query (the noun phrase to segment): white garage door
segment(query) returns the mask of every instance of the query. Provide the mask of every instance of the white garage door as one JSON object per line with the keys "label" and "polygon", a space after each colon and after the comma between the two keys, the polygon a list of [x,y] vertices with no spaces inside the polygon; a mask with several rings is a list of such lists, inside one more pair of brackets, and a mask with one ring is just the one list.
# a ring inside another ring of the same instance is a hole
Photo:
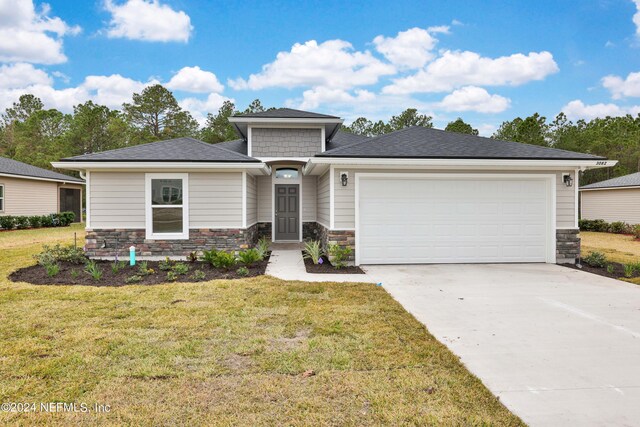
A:
{"label": "white garage door", "polygon": [[427,176],[404,177],[379,175],[373,176],[358,176],[358,188],[357,261],[361,264],[463,263],[516,262],[552,262],[551,234],[550,195],[552,188],[547,178],[511,177],[488,178],[479,176],[459,178],[447,178]]}

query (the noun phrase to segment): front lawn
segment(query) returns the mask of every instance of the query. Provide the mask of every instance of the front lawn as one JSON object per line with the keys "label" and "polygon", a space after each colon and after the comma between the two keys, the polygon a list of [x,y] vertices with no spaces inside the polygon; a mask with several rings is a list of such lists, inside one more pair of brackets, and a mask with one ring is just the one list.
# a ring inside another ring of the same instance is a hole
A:
{"label": "front lawn", "polygon": [[382,289],[371,284],[354,284],[287,282],[264,276],[248,279],[126,287],[38,286],[10,282],[6,277],[11,271],[34,263],[31,257],[43,243],[72,242],[74,228],[0,232],[0,402],[59,402],[110,405],[109,413],[34,413],[24,414],[0,412],[0,424],[225,425],[375,425],[471,424],[522,425],[521,421],[509,412],[455,357]]}
{"label": "front lawn", "polygon": [[629,235],[600,232],[594,232],[580,231],[581,243],[581,251],[583,257],[592,252],[596,251],[604,253],[610,261],[618,262],[623,264],[627,264],[640,262],[640,241],[635,240],[633,236]]}

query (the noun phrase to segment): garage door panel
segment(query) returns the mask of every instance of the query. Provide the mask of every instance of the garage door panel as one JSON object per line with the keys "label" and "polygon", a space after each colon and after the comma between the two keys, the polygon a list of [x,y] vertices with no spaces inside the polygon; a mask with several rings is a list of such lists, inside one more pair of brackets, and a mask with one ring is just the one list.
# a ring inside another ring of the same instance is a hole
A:
{"label": "garage door panel", "polygon": [[549,206],[546,181],[539,179],[425,179],[421,178],[381,179],[363,177],[359,181],[359,210],[358,249],[360,262],[364,264],[389,263],[520,262],[546,262]]}

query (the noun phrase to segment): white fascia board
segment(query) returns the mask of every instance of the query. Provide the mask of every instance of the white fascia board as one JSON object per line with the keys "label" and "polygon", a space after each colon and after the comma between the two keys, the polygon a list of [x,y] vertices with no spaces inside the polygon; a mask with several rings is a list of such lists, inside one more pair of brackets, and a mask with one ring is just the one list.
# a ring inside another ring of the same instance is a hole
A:
{"label": "white fascia board", "polygon": [[363,166],[375,165],[376,166],[423,166],[449,168],[512,168],[516,169],[525,168],[546,169],[553,170],[564,167],[573,168],[578,167],[586,169],[609,167],[616,165],[619,162],[615,160],[526,160],[504,159],[404,159],[382,158],[330,158],[314,157],[309,160],[309,164],[325,164]]}
{"label": "white fascia board", "polygon": [[45,178],[14,174],[0,173],[0,177],[1,176],[18,179],[22,179],[42,181],[53,182],[57,182],[65,184],[70,184],[85,185],[85,182],[81,182],[70,180],[59,179],[49,178]]}
{"label": "white fascia board", "polygon": [[170,170],[187,170],[210,171],[220,170],[231,171],[245,171],[254,174],[270,175],[270,170],[269,166],[261,162],[249,163],[244,163],[230,162],[226,163],[200,162],[52,162],[52,165],[57,168],[71,170],[103,170],[138,171],[159,170],[163,171]]}
{"label": "white fascia board", "polygon": [[229,122],[234,123],[259,124],[277,123],[278,124],[315,124],[336,123],[341,124],[345,120],[338,118],[272,118],[242,117],[229,117]]}
{"label": "white fascia board", "polygon": [[305,163],[309,162],[310,158],[311,157],[254,157],[264,163],[279,162],[288,162]]}

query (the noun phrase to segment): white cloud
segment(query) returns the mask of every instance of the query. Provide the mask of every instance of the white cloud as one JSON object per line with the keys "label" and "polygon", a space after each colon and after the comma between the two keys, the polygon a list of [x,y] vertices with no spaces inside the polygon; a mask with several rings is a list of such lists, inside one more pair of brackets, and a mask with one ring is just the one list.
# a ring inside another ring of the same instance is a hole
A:
{"label": "white cloud", "polygon": [[633,73],[629,73],[625,80],[619,76],[611,75],[605,76],[602,80],[602,85],[610,91],[614,99],[619,99],[623,97],[640,97],[640,72]]}
{"label": "white cloud", "polygon": [[179,101],[179,105],[185,110],[189,111],[195,119],[202,125],[206,122],[207,113],[213,113],[215,114],[225,101],[229,100],[235,103],[235,100],[216,93],[212,93],[204,100],[196,98],[186,98]]}
{"label": "white cloud", "polygon": [[636,115],[640,113],[640,106],[622,107],[612,103],[604,104],[606,103],[590,104],[592,105],[585,104],[580,100],[573,100],[564,106],[561,111],[564,112],[569,119],[574,120],[582,119],[589,120],[596,118],[603,118],[607,116],[623,116],[627,114]]}
{"label": "white cloud", "polygon": [[186,43],[189,39],[193,28],[189,16],[183,11],[176,11],[166,4],[162,4],[157,0],[128,0],[121,4],[115,4],[113,0],[105,0],[105,9],[112,14],[111,20],[107,29],[107,36],[113,38],[125,38],[135,40],[166,42],[177,41]]}
{"label": "white cloud", "polygon": [[123,102],[131,102],[133,93],[139,93],[147,86],[159,83],[156,79],[152,79],[146,82],[139,81],[116,74],[108,76],[87,76],[84,81],[79,87],[86,91],[89,99],[93,100],[97,104],[105,105],[111,108],[120,108]]}
{"label": "white cloud", "polygon": [[315,87],[320,86],[332,88],[347,89],[357,86],[375,84],[381,76],[393,74],[397,71],[392,65],[384,63],[367,52],[354,51],[350,43],[340,40],[331,40],[318,44],[314,39],[303,44],[296,43],[289,52],[279,52],[273,62],[263,66],[260,73],[250,75],[247,80],[240,78],[228,82],[235,89],[245,89],[258,90],[271,87],[278,87],[291,88],[303,86]]}
{"label": "white cloud", "polygon": [[354,95],[341,89],[335,89],[320,87],[316,88],[303,91],[303,98],[298,108],[303,109],[314,109],[323,104],[329,104],[333,106],[338,105],[357,105],[374,101],[376,97],[374,93],[366,90],[356,90]]}
{"label": "white cloud", "polygon": [[478,126],[479,135],[489,137],[497,130],[497,126],[494,124],[492,124],[485,123]]}
{"label": "white cloud", "polygon": [[432,62],[425,68],[411,76],[394,79],[392,84],[383,88],[383,93],[396,94],[403,94],[423,92],[438,92],[449,91],[461,86],[470,85],[483,86],[487,85],[494,86],[506,85],[515,86],[535,80],[541,80],[559,70],[550,52],[532,52],[526,55],[520,53],[496,58],[481,57],[478,53],[467,51],[445,51],[441,56]]}
{"label": "white cloud", "polygon": [[633,16],[633,21],[636,27],[636,35],[640,37],[640,0],[635,0],[634,2],[636,6],[637,11],[636,12]]}
{"label": "white cloud", "polygon": [[16,63],[18,64],[6,65],[0,65],[0,88],[15,89],[24,88],[33,85],[50,85],[53,81],[45,71],[37,69],[30,64],[22,63]]}
{"label": "white cloud", "polygon": [[0,0],[0,62],[27,62],[47,64],[64,63],[67,59],[63,52],[63,35],[74,35],[80,32],[80,27],[67,25],[61,18],[49,16],[51,8],[44,3],[40,11],[36,11],[32,0]]}
{"label": "white cloud", "polygon": [[184,67],[175,74],[166,85],[166,87],[172,90],[177,90],[194,93],[222,92],[224,90],[224,86],[219,82],[215,74],[211,72],[202,70],[199,66],[192,67]]}
{"label": "white cloud", "polygon": [[[377,51],[384,55],[389,61],[400,68],[409,69],[420,68],[435,57],[433,50],[437,41],[427,30],[415,27],[405,31],[400,32],[394,37],[385,37],[381,35],[374,38],[373,42]],[[448,32],[448,27],[430,27],[431,32]]]}
{"label": "white cloud", "polygon": [[441,102],[437,104],[438,107],[447,111],[453,111],[457,112],[468,111],[473,111],[481,113],[498,113],[506,110],[510,105],[510,99],[497,95],[491,95],[483,88],[472,86],[467,86],[456,90],[444,98]]}

